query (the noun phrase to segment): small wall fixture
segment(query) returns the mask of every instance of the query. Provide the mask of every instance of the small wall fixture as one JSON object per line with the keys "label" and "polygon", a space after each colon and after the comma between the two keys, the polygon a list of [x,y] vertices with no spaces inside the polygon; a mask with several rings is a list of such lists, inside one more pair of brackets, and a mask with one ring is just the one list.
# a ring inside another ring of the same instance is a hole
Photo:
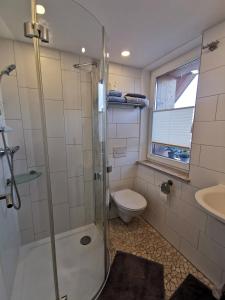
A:
{"label": "small wall fixture", "polygon": [[204,49],[202,50],[207,49],[212,52],[213,51],[217,49],[218,47],[219,42],[217,39],[216,41],[212,41],[214,42],[209,43],[201,48]]}

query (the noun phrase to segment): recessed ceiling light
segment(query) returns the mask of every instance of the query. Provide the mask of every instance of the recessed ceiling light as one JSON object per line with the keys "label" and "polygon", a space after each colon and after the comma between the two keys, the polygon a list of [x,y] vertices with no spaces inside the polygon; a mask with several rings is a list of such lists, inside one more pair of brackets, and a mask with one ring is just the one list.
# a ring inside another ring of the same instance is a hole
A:
{"label": "recessed ceiling light", "polygon": [[82,46],[81,52],[84,53],[86,52],[86,49],[83,47]]}
{"label": "recessed ceiling light", "polygon": [[121,56],[126,57],[130,56],[130,51],[126,50],[125,50],[121,52]]}
{"label": "recessed ceiling light", "polygon": [[110,57],[110,56],[108,52],[106,54],[107,59],[108,58]]}
{"label": "recessed ceiling light", "polygon": [[42,15],[46,14],[45,13],[45,7],[43,5],[37,4],[36,7],[36,13]]}
{"label": "recessed ceiling light", "polygon": [[193,70],[190,72],[194,75],[197,75],[199,72],[199,70],[195,69],[197,70]]}

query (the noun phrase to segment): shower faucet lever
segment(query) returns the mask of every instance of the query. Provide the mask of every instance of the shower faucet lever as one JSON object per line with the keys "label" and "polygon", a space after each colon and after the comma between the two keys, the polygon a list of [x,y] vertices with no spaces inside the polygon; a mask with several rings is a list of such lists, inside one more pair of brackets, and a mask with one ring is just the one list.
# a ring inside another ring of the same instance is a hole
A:
{"label": "shower faucet lever", "polygon": [[12,208],[13,207],[13,203],[12,199],[11,194],[3,194],[5,195],[0,195],[0,201],[3,200],[7,201],[6,202],[7,209],[8,208]]}

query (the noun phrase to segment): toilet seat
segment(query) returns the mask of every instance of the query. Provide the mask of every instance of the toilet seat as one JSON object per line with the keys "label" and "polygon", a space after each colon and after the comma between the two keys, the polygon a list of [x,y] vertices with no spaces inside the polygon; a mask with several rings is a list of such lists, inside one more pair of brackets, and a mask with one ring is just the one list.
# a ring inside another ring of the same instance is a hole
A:
{"label": "toilet seat", "polygon": [[115,192],[111,194],[114,200],[118,206],[127,210],[136,211],[145,209],[147,205],[147,201],[146,200],[143,196],[138,193],[129,189],[126,189]]}

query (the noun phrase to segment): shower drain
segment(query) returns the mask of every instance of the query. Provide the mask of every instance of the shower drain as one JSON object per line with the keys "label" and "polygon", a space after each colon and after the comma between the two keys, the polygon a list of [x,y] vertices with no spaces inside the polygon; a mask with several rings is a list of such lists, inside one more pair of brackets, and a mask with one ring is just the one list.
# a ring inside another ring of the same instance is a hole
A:
{"label": "shower drain", "polygon": [[91,237],[89,236],[83,236],[80,240],[80,244],[83,245],[88,245],[91,241]]}

